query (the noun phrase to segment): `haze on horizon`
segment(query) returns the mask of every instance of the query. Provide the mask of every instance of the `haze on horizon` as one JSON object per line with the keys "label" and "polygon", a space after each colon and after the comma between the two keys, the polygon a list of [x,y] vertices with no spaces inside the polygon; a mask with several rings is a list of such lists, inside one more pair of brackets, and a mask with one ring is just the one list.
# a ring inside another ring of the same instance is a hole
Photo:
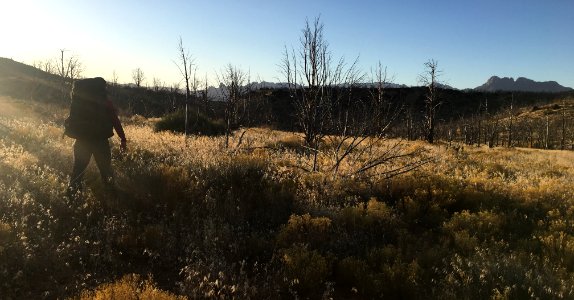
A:
{"label": "haze on horizon", "polygon": [[574,0],[539,1],[403,1],[399,3],[392,1],[275,1],[177,1],[147,2],[102,0],[95,2],[71,1],[7,0],[0,4],[4,16],[0,20],[3,38],[0,55],[28,64],[58,57],[61,49],[66,49],[65,55],[77,56],[84,67],[83,77],[100,76],[110,79],[115,70],[121,83],[130,83],[132,69],[141,68],[145,73],[148,85],[156,77],[167,85],[182,81],[176,64],[179,37],[196,61],[200,78],[208,75],[211,84],[215,84],[215,73],[230,63],[250,72],[252,80],[284,81],[278,67],[285,47],[298,47],[300,33],[306,18],[312,19],[320,15],[325,27],[325,36],[335,57],[343,56],[349,61],[358,56],[360,65],[366,73],[379,62],[386,65],[396,84],[418,85],[417,79],[427,59],[436,59],[444,72],[443,81],[456,88],[473,88],[482,84],[492,75],[503,77],[525,77],[538,81],[556,81],[564,86],[574,87],[574,33],[574,19],[570,15],[574,8]]}

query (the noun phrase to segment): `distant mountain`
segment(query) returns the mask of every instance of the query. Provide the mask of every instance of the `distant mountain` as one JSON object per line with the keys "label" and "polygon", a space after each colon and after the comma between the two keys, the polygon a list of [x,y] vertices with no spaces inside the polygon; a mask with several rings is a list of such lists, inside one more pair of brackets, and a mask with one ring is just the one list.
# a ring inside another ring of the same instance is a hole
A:
{"label": "distant mountain", "polygon": [[480,91],[494,92],[499,91],[511,91],[534,92],[562,92],[573,91],[572,88],[562,86],[555,81],[538,82],[524,77],[520,77],[515,80],[510,77],[501,78],[497,76],[493,76],[484,84],[474,89]]}

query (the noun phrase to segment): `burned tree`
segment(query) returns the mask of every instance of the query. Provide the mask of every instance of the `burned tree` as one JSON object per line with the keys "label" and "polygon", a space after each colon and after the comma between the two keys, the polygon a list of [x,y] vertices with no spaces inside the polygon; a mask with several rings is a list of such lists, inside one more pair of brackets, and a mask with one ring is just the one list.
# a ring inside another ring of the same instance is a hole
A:
{"label": "burned tree", "polygon": [[[282,71],[288,85],[295,109],[297,121],[305,142],[305,146],[312,158],[311,166],[308,171],[319,171],[318,154],[324,155],[327,161],[332,162],[329,169],[334,176],[367,176],[365,175],[391,177],[413,169],[424,163],[422,159],[414,159],[393,169],[381,168],[384,164],[389,166],[391,162],[420,154],[419,150],[405,152],[401,142],[389,142],[385,151],[375,151],[386,137],[387,130],[398,114],[398,110],[393,110],[385,97],[386,71],[380,63],[369,88],[370,93],[360,93],[356,88],[365,76],[357,69],[358,59],[348,65],[343,58],[334,61],[323,33],[324,26],[317,17],[313,23],[306,21],[300,40],[300,47],[297,52],[293,49],[285,48],[284,56],[281,65]],[[354,169],[341,170],[341,164],[346,161],[353,161]]]}
{"label": "burned tree", "polygon": [[425,114],[424,116],[425,120],[424,125],[425,133],[425,137],[428,142],[432,144],[435,138],[436,116],[438,107],[442,104],[439,97],[438,77],[443,73],[438,68],[438,62],[432,58],[424,64],[425,68],[424,73],[419,76],[419,81],[427,88],[425,99]]}
{"label": "burned tree", "polygon": [[240,125],[246,113],[248,95],[250,91],[248,74],[237,67],[229,64],[217,75],[220,89],[220,95],[225,104],[224,115],[225,129],[226,139],[225,144],[226,148],[229,147],[229,138],[233,128]]}
{"label": "burned tree", "polygon": [[[189,106],[191,99],[191,92],[190,87],[191,73],[194,66],[195,61],[185,49],[183,45],[182,38],[180,37],[178,46],[178,50],[179,54],[180,64],[176,63],[185,83],[185,136],[187,136],[189,132]],[[195,79],[192,83],[192,87],[196,86]]]}
{"label": "burned tree", "polygon": [[334,63],[325,38],[323,34],[324,27],[318,16],[312,24],[307,19],[300,40],[300,46],[298,54],[293,48],[290,52],[286,47],[281,67],[287,81],[289,89],[295,105],[297,122],[303,133],[306,147],[314,153],[313,171],[317,171],[317,156],[320,142],[327,132],[332,120],[332,110],[337,104],[337,96],[334,91],[339,87],[352,85],[355,64],[350,68],[345,68],[345,62],[343,58]]}
{"label": "burned tree", "polygon": [[[83,70],[82,64],[77,57],[73,55],[66,59],[64,53],[69,50],[64,49],[60,49],[60,56],[57,69],[57,75],[59,75],[61,80],[60,85],[61,92],[63,101],[67,101],[65,100],[68,99],[71,88],[71,83],[76,79],[80,77]],[[45,66],[48,68],[48,65]]]}
{"label": "burned tree", "polygon": [[145,78],[144,71],[139,67],[133,70],[132,71],[132,79],[134,80],[134,84],[139,88],[143,82]]}

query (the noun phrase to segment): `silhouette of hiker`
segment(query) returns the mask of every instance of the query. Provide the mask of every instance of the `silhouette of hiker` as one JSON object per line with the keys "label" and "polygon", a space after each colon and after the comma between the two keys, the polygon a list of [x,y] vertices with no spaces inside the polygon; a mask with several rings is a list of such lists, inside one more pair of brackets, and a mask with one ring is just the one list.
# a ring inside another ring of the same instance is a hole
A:
{"label": "silhouette of hiker", "polygon": [[69,116],[66,120],[64,134],[76,140],[73,147],[74,163],[67,192],[70,199],[82,190],[82,179],[91,158],[93,156],[98,167],[104,185],[108,188],[113,189],[114,180],[111,165],[111,151],[108,139],[113,136],[113,128],[121,140],[121,153],[126,151],[126,138],[115,108],[107,96],[106,81],[100,77],[78,80],[74,82],[71,95],[72,99]]}

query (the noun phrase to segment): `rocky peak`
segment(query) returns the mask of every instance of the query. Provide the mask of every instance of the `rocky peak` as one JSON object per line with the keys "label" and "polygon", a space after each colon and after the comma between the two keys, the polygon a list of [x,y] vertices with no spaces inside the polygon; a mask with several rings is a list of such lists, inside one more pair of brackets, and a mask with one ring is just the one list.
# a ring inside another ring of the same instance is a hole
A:
{"label": "rocky peak", "polygon": [[493,76],[488,79],[486,83],[476,88],[474,90],[491,92],[500,91],[514,91],[537,92],[557,92],[572,91],[572,89],[567,87],[562,86],[555,81],[538,82],[524,77],[519,77],[515,80],[511,77],[505,77],[501,78],[497,76]]}

